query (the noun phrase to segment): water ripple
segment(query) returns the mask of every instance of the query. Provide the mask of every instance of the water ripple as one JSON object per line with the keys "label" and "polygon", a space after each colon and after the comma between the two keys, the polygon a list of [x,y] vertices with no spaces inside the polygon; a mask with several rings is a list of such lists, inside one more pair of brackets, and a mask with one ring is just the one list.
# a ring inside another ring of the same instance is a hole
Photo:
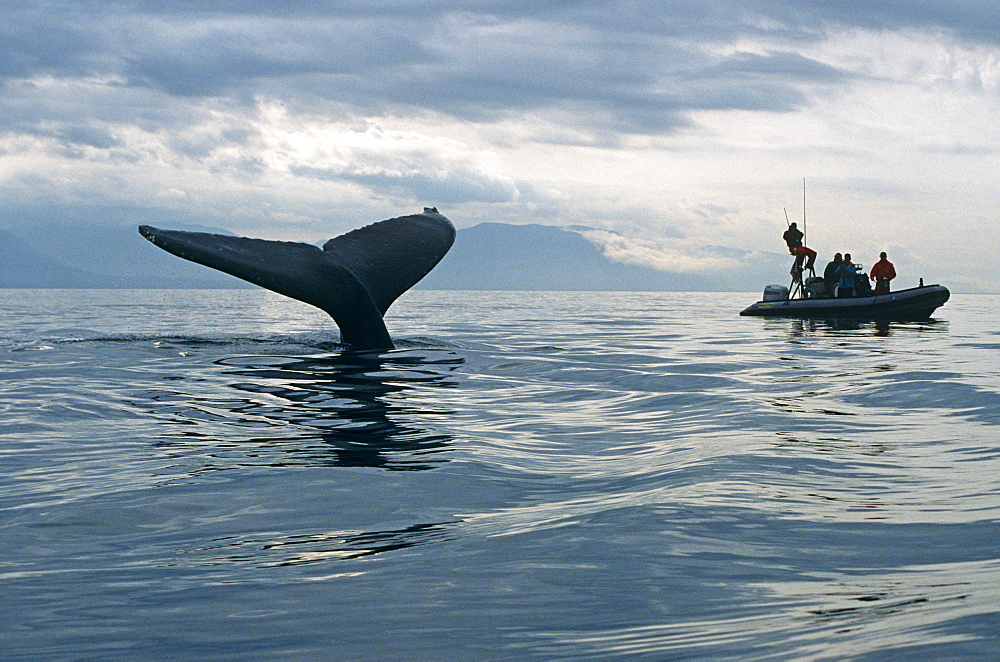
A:
{"label": "water ripple", "polygon": [[400,349],[378,353],[344,352],[329,319],[265,293],[244,292],[44,293],[8,309],[0,335],[0,581],[8,598],[0,623],[6,644],[23,657],[345,657],[813,658],[891,656],[988,658],[998,643],[1000,448],[995,442],[1000,398],[994,300],[949,301],[946,322],[876,325],[738,318],[746,295],[411,292],[387,319]]}

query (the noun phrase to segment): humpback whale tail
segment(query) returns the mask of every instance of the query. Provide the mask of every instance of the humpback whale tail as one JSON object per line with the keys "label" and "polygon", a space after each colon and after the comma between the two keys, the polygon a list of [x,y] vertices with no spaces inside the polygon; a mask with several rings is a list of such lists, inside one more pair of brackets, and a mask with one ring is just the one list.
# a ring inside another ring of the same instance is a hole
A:
{"label": "humpback whale tail", "polygon": [[423,213],[389,219],[357,229],[327,241],[322,248],[306,243],[277,241],[195,232],[164,230],[144,225],[139,227],[139,233],[159,247],[182,258],[205,265],[324,310],[334,319],[341,331],[341,341],[358,349],[390,349],[394,347],[382,317],[393,302],[427,274],[449,250],[455,239],[455,229],[449,220],[432,208],[425,208]]}

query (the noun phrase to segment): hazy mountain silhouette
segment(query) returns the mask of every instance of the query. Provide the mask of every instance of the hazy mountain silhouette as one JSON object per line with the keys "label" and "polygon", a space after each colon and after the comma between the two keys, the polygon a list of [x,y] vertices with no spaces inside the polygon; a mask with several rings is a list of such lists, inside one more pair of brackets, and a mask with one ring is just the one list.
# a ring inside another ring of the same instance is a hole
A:
{"label": "hazy mountain silhouette", "polygon": [[177,258],[158,249],[140,236],[134,226],[113,226],[42,223],[0,231],[0,287],[123,288],[238,288],[254,286],[233,277]]}
{"label": "hazy mountain silhouette", "polygon": [[0,288],[36,288],[111,287],[115,285],[114,279],[102,274],[80,269],[53,258],[38,251],[17,236],[7,231],[0,230]]}
{"label": "hazy mountain silhouette", "polygon": [[545,225],[513,225],[497,223],[484,223],[458,232],[455,244],[439,265],[420,283],[423,287],[436,289],[587,290],[681,290],[704,289],[707,281],[701,277],[663,272],[647,267],[621,263],[605,257],[600,248],[576,231]]}

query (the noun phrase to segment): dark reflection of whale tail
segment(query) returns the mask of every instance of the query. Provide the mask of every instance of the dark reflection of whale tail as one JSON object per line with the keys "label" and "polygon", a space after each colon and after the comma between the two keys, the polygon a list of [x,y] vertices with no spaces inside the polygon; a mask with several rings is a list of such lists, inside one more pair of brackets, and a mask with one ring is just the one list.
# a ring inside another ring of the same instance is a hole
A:
{"label": "dark reflection of whale tail", "polygon": [[204,364],[189,376],[165,376],[160,386],[142,389],[133,394],[133,404],[142,407],[163,423],[154,443],[169,457],[187,467],[189,475],[251,467],[334,466],[371,467],[393,470],[427,470],[448,461],[453,440],[446,426],[453,412],[449,403],[454,399],[445,390],[457,387],[462,357],[447,349],[423,347],[384,353],[347,352],[329,355],[235,355]]}
{"label": "dark reflection of whale tail", "polygon": [[296,439],[318,438],[331,450],[328,460],[340,466],[362,466],[398,470],[429,469],[447,460],[444,454],[453,439],[449,434],[433,429],[432,423],[453,412],[441,406],[442,398],[427,398],[427,387],[452,388],[455,384],[452,373],[464,360],[449,352],[434,356],[425,350],[410,352],[403,351],[384,354],[347,353],[322,357],[250,356],[222,359],[215,362],[226,369],[225,374],[240,379],[229,384],[235,390],[260,396],[242,402],[239,413],[294,430],[294,435],[268,438],[288,445]]}

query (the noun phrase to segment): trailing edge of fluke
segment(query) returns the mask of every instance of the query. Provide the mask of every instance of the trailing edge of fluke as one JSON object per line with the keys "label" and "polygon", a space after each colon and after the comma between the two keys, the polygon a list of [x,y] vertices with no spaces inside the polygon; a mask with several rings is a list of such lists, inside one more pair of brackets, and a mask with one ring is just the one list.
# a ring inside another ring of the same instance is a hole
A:
{"label": "trailing edge of fluke", "polygon": [[277,241],[195,232],[164,230],[144,225],[139,227],[139,233],[157,246],[177,256],[224,272],[265,288],[320,308],[332,317],[340,329],[342,342],[357,349],[372,350],[393,349],[394,345],[383,321],[384,313],[398,297],[425,276],[443,258],[455,240],[455,229],[451,222],[434,208],[425,208],[423,213],[388,219],[352,231],[327,241],[322,248],[306,243]]}

